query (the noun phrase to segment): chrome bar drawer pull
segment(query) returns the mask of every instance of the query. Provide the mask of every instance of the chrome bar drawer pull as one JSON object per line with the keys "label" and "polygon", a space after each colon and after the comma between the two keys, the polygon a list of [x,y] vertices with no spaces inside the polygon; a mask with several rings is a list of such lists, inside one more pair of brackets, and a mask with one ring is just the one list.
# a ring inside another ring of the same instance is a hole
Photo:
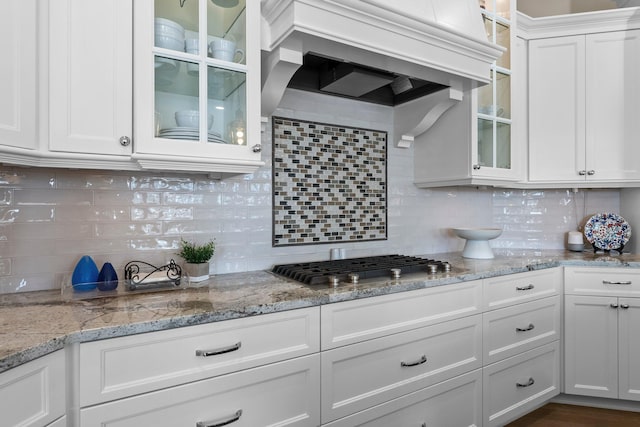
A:
{"label": "chrome bar drawer pull", "polygon": [[418,361],[414,362],[408,362],[410,363],[405,362],[401,362],[401,366],[404,367],[409,367],[421,365],[427,361],[427,359],[426,355],[422,355],[422,356]]}
{"label": "chrome bar drawer pull", "polygon": [[526,384],[518,383],[516,383],[516,386],[522,388],[528,387],[533,385],[535,382],[533,378],[531,376]]}
{"label": "chrome bar drawer pull", "polygon": [[632,281],[614,281],[604,280],[601,282],[605,285],[631,285],[632,283]]}
{"label": "chrome bar drawer pull", "polygon": [[532,284],[527,285],[529,286],[520,287],[516,287],[516,290],[519,291],[531,290],[534,289],[534,285]]}
{"label": "chrome bar drawer pull", "polygon": [[210,350],[196,350],[196,356],[203,357],[208,357],[228,353],[239,350],[241,347],[241,342],[237,342],[236,344],[226,347],[218,349]]}
{"label": "chrome bar drawer pull", "polygon": [[239,420],[242,414],[242,409],[236,411],[235,414],[227,418],[222,419],[213,421],[201,421],[196,423],[196,427],[221,427],[235,422]]}
{"label": "chrome bar drawer pull", "polygon": [[525,328],[521,328],[517,327],[516,330],[518,332],[524,332],[529,331],[534,329],[534,325],[531,323]]}

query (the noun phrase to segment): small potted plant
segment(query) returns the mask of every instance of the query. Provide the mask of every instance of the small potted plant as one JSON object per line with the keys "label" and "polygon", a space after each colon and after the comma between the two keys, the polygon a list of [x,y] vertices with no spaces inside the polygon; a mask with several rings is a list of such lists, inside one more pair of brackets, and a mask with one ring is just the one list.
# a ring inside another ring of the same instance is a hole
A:
{"label": "small potted plant", "polygon": [[181,239],[180,244],[180,251],[176,254],[185,260],[185,272],[188,274],[190,282],[198,282],[203,281],[209,278],[209,260],[213,257],[215,250],[215,243],[213,239],[203,244],[199,244]]}

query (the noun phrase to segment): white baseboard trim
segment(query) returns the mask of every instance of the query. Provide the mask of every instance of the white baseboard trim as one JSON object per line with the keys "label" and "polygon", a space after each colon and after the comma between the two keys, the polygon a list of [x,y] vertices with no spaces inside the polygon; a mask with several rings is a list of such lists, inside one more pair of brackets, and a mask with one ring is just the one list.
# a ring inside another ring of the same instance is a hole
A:
{"label": "white baseboard trim", "polygon": [[602,398],[583,396],[564,394],[559,394],[550,400],[549,402],[582,406],[587,406],[599,408],[620,410],[636,412],[640,412],[640,402],[634,401],[615,399]]}

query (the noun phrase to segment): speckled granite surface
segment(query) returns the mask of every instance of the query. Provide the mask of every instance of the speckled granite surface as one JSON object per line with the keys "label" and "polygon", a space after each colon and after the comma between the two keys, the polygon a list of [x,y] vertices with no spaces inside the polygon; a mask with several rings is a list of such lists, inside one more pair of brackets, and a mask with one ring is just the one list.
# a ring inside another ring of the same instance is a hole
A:
{"label": "speckled granite surface", "polygon": [[358,285],[342,284],[335,288],[326,286],[311,287],[278,277],[269,272],[261,271],[214,276],[198,288],[85,300],[68,300],[56,292],[34,292],[19,294],[0,295],[0,372],[4,371],[64,347],[65,343],[90,341],[263,314],[411,290],[564,265],[621,267],[640,268],[640,255],[611,256],[589,252],[579,253],[560,251],[521,251],[500,251],[493,260],[472,260],[462,258],[459,253],[449,254],[431,254],[426,257],[450,262],[455,269],[450,273],[406,275],[397,281],[386,279],[372,279],[361,281]]}

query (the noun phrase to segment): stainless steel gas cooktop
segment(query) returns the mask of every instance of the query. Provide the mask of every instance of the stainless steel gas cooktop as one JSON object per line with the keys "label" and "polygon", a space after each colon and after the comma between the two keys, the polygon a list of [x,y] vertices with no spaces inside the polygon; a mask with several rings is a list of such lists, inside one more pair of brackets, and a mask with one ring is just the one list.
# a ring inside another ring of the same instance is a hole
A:
{"label": "stainless steel gas cooktop", "polygon": [[434,274],[451,271],[451,265],[447,262],[410,256],[398,255],[385,255],[366,257],[314,262],[276,265],[272,268],[273,273],[310,285],[332,284],[336,285],[341,282],[358,283],[359,280],[374,278],[388,277],[392,279],[399,279],[402,274],[423,272],[429,274]]}

